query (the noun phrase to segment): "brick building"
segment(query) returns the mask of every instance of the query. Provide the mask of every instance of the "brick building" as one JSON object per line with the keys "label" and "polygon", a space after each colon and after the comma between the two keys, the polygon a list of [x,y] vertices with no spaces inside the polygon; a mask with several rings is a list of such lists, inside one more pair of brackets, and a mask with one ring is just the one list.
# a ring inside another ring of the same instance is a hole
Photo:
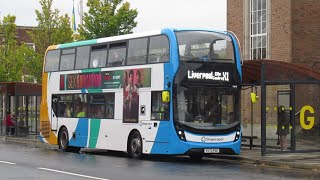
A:
{"label": "brick building", "polygon": [[269,59],[290,62],[306,66],[311,68],[316,71],[320,71],[320,51],[318,50],[320,47],[320,18],[319,14],[320,8],[320,0],[255,0],[227,0],[227,29],[236,33],[241,44],[242,50],[242,54],[245,60],[254,59]]}
{"label": "brick building", "polygon": [[25,43],[30,46],[34,49],[35,49],[35,46],[33,42],[32,41],[32,40],[27,32],[29,31],[33,31],[36,27],[26,26],[17,26],[16,29],[16,38],[18,39],[16,39],[19,45],[23,43]]}
{"label": "brick building", "polygon": [[[287,62],[303,66],[320,73],[320,18],[319,14],[320,8],[320,0],[227,0],[227,29],[234,32],[238,36],[241,47],[242,56],[244,60],[268,59]],[[276,127],[274,125],[277,119],[276,109],[279,104],[287,103],[289,107],[290,95],[291,90],[289,85],[284,85],[280,86],[270,86],[266,88],[267,98],[267,134],[275,134]],[[305,85],[297,85],[295,89],[296,103],[296,107],[295,112],[297,112],[307,103],[312,104],[317,107],[315,111],[319,112],[320,98],[319,86]],[[245,125],[250,122],[251,118],[250,88],[242,92],[242,119]],[[259,136],[260,132],[260,127],[261,107],[259,102],[253,106],[254,134]],[[258,95],[261,88],[257,87]],[[318,121],[319,117],[315,117]]]}
{"label": "brick building", "polygon": [[[25,43],[34,49],[35,49],[35,47],[34,43],[33,43],[31,38],[28,33],[29,32],[35,30],[36,27],[26,26],[16,26],[16,40],[19,46],[20,45],[23,43]],[[3,32],[0,32],[0,37],[1,38],[3,34],[1,34]],[[1,39],[0,43],[0,44],[2,43],[2,39]]]}

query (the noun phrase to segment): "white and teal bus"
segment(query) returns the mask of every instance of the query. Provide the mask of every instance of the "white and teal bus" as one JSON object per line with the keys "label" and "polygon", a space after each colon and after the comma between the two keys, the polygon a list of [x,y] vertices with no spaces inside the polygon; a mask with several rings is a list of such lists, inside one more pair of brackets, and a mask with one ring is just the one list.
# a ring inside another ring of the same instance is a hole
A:
{"label": "white and teal bus", "polygon": [[59,145],[60,150],[77,152],[82,148],[102,149],[128,152],[131,157],[138,158],[145,154],[182,155],[188,155],[192,158],[200,159],[206,154],[239,154],[241,142],[240,109],[240,95],[242,74],[241,69],[239,46],[234,33],[195,29],[163,29],[158,31],[117,36],[50,46],[46,52],[43,72],[41,112],[41,134],[40,139],[46,143]]}

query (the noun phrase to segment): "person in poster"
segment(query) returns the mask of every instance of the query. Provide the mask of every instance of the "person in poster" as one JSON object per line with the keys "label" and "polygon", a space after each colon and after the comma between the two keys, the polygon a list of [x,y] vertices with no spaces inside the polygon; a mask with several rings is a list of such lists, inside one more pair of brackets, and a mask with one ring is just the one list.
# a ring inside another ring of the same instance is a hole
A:
{"label": "person in poster", "polygon": [[138,122],[138,114],[139,96],[138,89],[134,83],[134,71],[132,70],[130,70],[128,76],[128,84],[124,89],[124,122]]}
{"label": "person in poster", "polygon": [[143,84],[141,82],[142,78],[141,77],[141,73],[139,69],[136,71],[136,81],[137,79],[136,83],[136,87],[139,88],[143,87]]}

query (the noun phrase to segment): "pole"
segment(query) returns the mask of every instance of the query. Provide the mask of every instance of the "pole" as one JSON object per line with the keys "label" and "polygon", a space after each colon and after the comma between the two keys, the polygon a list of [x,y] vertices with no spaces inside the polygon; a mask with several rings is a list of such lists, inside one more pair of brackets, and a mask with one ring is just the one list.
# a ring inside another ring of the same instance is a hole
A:
{"label": "pole", "polygon": [[288,123],[292,126],[291,133],[291,143],[290,148],[291,146],[291,152],[295,151],[296,149],[296,123],[295,108],[296,110],[295,101],[295,93],[296,95],[295,88],[296,88],[295,83],[291,83],[290,86],[290,106],[292,109],[290,111],[290,123]]}
{"label": "pole", "polygon": [[266,152],[266,92],[265,75],[265,65],[263,62],[261,65],[261,156],[264,156]]}
{"label": "pole", "polygon": [[80,8],[79,9],[80,21],[80,25],[83,25],[83,0],[80,0],[79,5]]}
{"label": "pole", "polygon": [[[250,149],[252,149],[253,143],[253,138],[252,140],[253,134],[253,103],[251,100],[251,132],[250,145]],[[253,85],[251,85],[251,92],[253,92]]]}

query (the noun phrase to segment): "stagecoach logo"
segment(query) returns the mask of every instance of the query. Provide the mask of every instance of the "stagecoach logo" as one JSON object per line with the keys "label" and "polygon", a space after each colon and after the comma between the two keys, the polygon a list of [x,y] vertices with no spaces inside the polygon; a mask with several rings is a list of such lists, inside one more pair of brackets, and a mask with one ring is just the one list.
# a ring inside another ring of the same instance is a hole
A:
{"label": "stagecoach logo", "polygon": [[203,136],[201,139],[202,142],[223,142],[224,140],[224,138],[222,137],[207,137]]}
{"label": "stagecoach logo", "polygon": [[210,73],[197,72],[191,71],[188,70],[188,79],[202,79],[209,80],[220,81],[224,81],[229,82],[229,72],[215,72],[211,71]]}

